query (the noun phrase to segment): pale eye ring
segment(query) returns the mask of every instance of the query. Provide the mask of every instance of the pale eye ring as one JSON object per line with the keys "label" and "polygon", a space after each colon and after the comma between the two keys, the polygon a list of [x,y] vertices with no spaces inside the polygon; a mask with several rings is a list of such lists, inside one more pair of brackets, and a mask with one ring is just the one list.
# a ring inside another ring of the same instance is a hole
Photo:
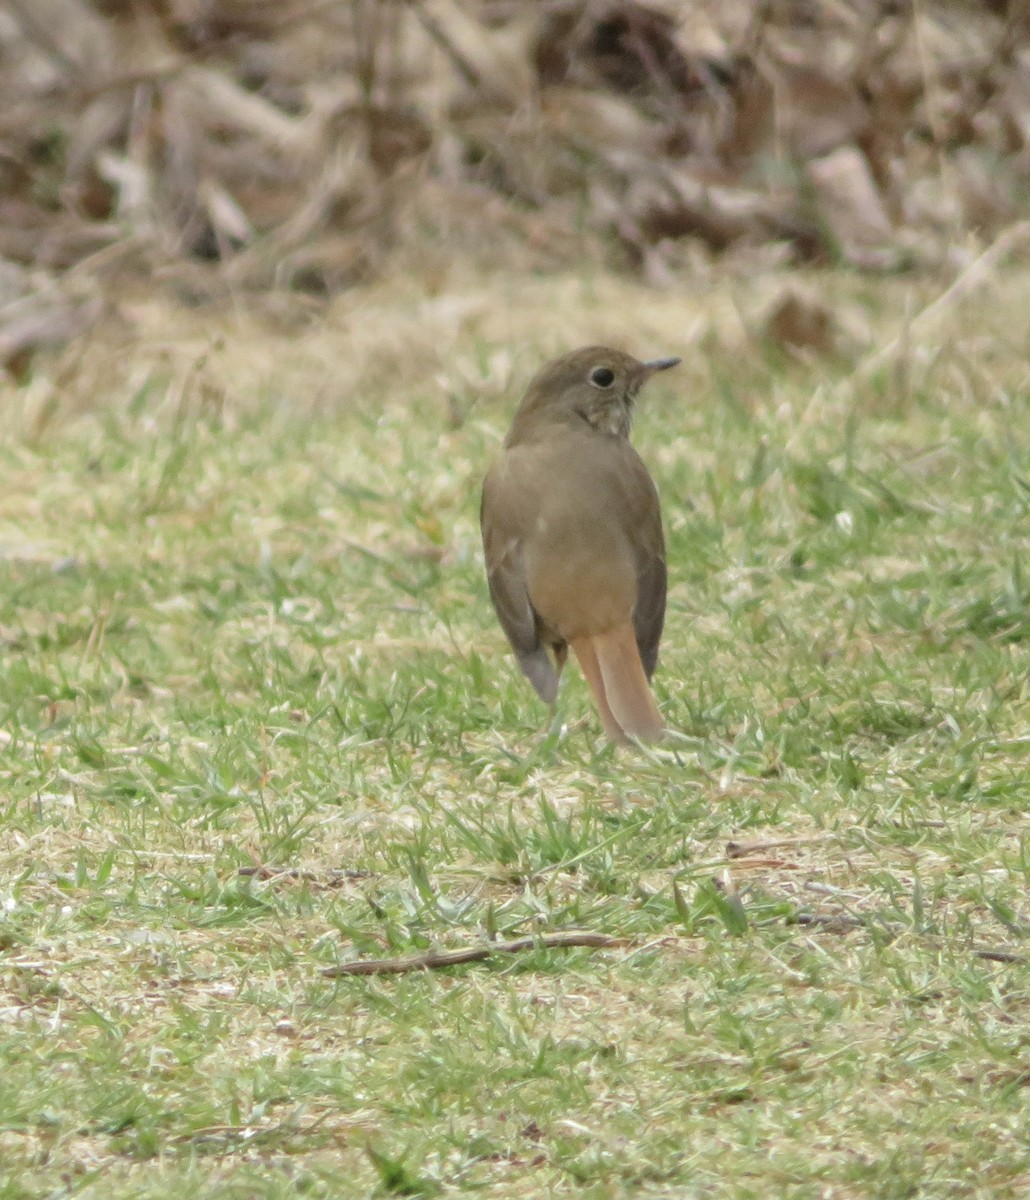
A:
{"label": "pale eye ring", "polygon": [[605,366],[596,367],[590,372],[589,381],[592,385],[601,389],[606,389],[612,386],[615,378],[614,372]]}

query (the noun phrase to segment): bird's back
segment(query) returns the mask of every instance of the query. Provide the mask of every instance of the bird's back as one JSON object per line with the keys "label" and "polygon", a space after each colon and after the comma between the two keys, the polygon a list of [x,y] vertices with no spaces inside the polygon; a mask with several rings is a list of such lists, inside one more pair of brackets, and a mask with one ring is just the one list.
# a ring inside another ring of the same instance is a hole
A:
{"label": "bird's back", "polygon": [[662,556],[662,536],[653,483],[639,457],[627,439],[609,437],[592,430],[571,428],[559,438],[540,438],[508,447],[489,474],[484,491],[484,537],[489,551],[491,542],[517,540],[520,544],[529,599],[540,617],[566,640],[601,631],[627,619],[636,604],[638,566],[642,543],[649,554]]}

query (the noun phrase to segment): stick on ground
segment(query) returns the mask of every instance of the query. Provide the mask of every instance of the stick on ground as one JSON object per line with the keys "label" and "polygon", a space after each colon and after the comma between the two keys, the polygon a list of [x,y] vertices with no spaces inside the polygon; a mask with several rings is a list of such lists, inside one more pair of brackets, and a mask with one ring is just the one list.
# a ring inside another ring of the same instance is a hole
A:
{"label": "stick on ground", "polygon": [[497,954],[508,954],[537,949],[579,947],[604,948],[626,944],[624,940],[609,935],[580,931],[559,931],[447,951],[429,951],[423,954],[397,958],[360,960],[326,968],[321,972],[323,976],[397,974],[420,970],[435,969],[484,960]]}

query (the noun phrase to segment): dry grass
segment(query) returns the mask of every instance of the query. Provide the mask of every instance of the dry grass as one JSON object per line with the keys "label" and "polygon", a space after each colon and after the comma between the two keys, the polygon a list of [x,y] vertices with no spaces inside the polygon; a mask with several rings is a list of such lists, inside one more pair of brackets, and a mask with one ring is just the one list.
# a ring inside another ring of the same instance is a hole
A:
{"label": "dry grass", "polygon": [[[861,366],[943,291],[944,282],[726,272],[664,293],[591,273],[502,284],[456,275],[427,288],[410,274],[340,298],[323,320],[171,308],[144,295],[120,297],[133,334],[112,323],[0,400],[0,788],[0,982],[3,1196],[295,1196],[476,1190],[495,1196],[1020,1196],[1027,1190],[1027,1007],[1028,584],[1023,564],[1030,474],[1026,269],[1009,264],[867,371]],[[544,355],[593,339],[686,358],[641,409],[636,439],[661,485],[669,534],[672,589],[658,698],[682,739],[677,757],[617,754],[602,744],[580,682],[565,685],[565,732],[543,738],[541,711],[508,659],[485,598],[476,531],[477,485],[521,384]],[[327,981],[320,968],[357,955],[385,956],[575,925],[627,939],[616,951],[542,951],[444,974]],[[787,354],[761,334],[786,285],[818,297],[833,318],[836,352]]]}

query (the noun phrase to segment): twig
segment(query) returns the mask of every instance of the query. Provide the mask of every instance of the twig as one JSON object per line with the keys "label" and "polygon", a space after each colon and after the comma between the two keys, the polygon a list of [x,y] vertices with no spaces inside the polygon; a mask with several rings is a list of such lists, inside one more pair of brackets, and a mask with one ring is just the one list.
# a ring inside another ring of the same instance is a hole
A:
{"label": "twig", "polygon": [[974,956],[979,959],[1003,963],[1011,963],[1025,965],[1029,961],[1026,956],[1011,951],[1000,949],[983,948],[974,950]]}
{"label": "twig", "polygon": [[362,869],[332,869],[327,872],[327,877],[315,872],[291,868],[276,868],[261,864],[238,868],[238,876],[253,878],[263,881],[298,880],[328,886],[338,886],[348,880],[362,880],[370,878],[373,872]]}
{"label": "twig", "polygon": [[173,1141],[180,1143],[238,1140],[242,1140],[252,1144],[259,1144],[271,1138],[287,1135],[306,1137],[312,1134],[321,1128],[332,1115],[332,1111],[326,1111],[303,1127],[295,1117],[291,1117],[274,1125],[264,1128],[252,1125],[215,1124],[173,1137]]}
{"label": "twig", "polygon": [[739,859],[771,850],[798,846],[826,841],[834,835],[828,834],[792,837],[769,840],[759,840],[748,842],[729,841],[726,845],[726,858],[731,859]]}
{"label": "twig", "polygon": [[478,946],[446,951],[432,950],[423,954],[399,958],[360,960],[322,969],[322,976],[398,974],[422,970],[441,968],[484,960],[500,953],[517,953],[528,950],[576,947],[604,948],[625,945],[625,940],[608,935],[581,931],[559,931],[505,941],[488,943]]}
{"label": "twig", "polygon": [[[452,950],[431,950],[422,954],[396,958],[359,960],[324,968],[320,973],[325,977],[385,975],[444,968],[485,960],[497,954],[512,954],[539,949],[584,947],[601,949],[627,945],[627,939],[585,931],[568,930],[541,934]],[[868,921],[846,914],[827,914],[798,912],[786,918],[786,924],[804,927],[818,927],[829,933],[843,934],[866,926]],[[1029,960],[1024,956],[1008,950],[984,948],[973,950],[974,956],[983,960],[1024,965]],[[659,938],[652,946],[664,940]]]}
{"label": "twig", "polygon": [[807,927],[815,927],[822,928],[831,933],[844,933],[861,928],[868,923],[859,918],[844,914],[797,913],[786,918],[786,924]]}

